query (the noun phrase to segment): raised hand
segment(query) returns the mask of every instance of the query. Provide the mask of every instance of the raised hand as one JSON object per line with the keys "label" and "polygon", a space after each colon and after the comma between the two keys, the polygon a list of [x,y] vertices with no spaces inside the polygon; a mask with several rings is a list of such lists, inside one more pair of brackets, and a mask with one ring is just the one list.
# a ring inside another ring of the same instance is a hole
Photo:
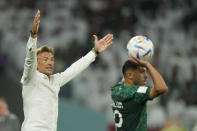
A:
{"label": "raised hand", "polygon": [[102,38],[103,39],[98,40],[98,37],[95,35],[93,35],[94,39],[94,48],[100,53],[104,51],[112,44],[113,36],[112,34],[107,34],[107,35]]}
{"label": "raised hand", "polygon": [[129,59],[130,61],[137,64],[141,66],[148,67],[146,66],[150,63],[148,61],[142,60],[132,57]]}
{"label": "raised hand", "polygon": [[40,17],[40,11],[39,9],[35,15],[34,20],[32,25],[31,36],[32,37],[34,38],[37,37],[38,29],[39,29]]}

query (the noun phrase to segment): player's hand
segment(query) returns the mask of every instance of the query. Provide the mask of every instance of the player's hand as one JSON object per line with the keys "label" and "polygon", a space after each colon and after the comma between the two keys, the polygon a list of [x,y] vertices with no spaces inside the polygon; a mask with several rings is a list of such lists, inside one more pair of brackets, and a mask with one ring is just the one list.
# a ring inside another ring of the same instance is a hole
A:
{"label": "player's hand", "polygon": [[37,37],[38,29],[39,29],[40,17],[40,11],[39,9],[35,15],[34,20],[32,26],[31,35],[33,38]]}
{"label": "player's hand", "polygon": [[113,36],[112,34],[107,34],[107,35],[102,38],[103,39],[98,40],[98,37],[95,35],[93,35],[94,39],[94,48],[100,53],[104,51],[112,44]]}
{"label": "player's hand", "polygon": [[141,66],[147,67],[150,63],[148,61],[142,60],[132,57],[129,59],[132,63],[133,62]]}

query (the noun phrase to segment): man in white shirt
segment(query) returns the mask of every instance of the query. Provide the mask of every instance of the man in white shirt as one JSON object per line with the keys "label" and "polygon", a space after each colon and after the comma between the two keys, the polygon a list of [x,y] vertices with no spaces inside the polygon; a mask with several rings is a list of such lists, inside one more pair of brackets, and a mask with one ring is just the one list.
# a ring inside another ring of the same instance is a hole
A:
{"label": "man in white shirt", "polygon": [[94,34],[94,48],[88,53],[83,57],[74,63],[68,68],[63,72],[52,75],[53,71],[54,63],[54,56],[52,47],[44,46],[37,50],[37,34],[39,26],[40,20],[40,13],[39,9],[35,16],[33,23],[30,37],[27,44],[26,53],[23,76],[22,77],[21,82],[23,85],[22,94],[23,98],[24,112],[25,118],[22,127],[21,131],[57,131],[58,102],[58,94],[61,86],[62,86],[72,79],[85,69],[94,61],[96,56],[100,53],[107,49],[112,43],[113,35],[109,34],[104,37],[100,40]]}

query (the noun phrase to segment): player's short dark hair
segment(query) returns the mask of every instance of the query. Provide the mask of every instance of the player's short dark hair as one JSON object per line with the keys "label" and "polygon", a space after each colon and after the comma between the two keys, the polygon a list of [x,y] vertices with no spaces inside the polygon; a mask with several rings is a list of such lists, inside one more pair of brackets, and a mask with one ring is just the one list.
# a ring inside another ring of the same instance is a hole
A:
{"label": "player's short dark hair", "polygon": [[124,76],[125,75],[127,71],[127,70],[131,69],[129,70],[136,70],[138,67],[139,66],[135,63],[128,60],[124,63],[124,64],[122,68],[122,72]]}

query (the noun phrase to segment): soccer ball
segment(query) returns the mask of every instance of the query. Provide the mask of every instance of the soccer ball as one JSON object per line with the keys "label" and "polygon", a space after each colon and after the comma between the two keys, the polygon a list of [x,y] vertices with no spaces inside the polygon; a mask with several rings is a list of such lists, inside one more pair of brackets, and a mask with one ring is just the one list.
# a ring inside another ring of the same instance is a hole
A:
{"label": "soccer ball", "polygon": [[151,59],[154,53],[154,46],[151,40],[148,38],[144,36],[136,36],[132,38],[131,38],[128,43],[127,46],[126,50],[129,57],[133,57],[143,60],[147,60],[147,61]]}

